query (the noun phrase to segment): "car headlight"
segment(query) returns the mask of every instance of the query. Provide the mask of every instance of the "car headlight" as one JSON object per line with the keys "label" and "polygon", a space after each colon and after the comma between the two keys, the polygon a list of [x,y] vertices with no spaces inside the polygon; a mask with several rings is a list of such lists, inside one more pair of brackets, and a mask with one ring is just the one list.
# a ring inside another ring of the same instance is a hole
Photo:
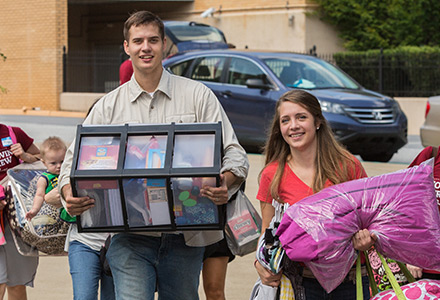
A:
{"label": "car headlight", "polygon": [[395,100],[392,100],[392,105],[394,112],[400,112],[401,110],[400,104]]}
{"label": "car headlight", "polygon": [[324,101],[320,100],[319,103],[320,101],[321,108],[323,112],[339,114],[345,114],[344,107],[344,106],[340,104],[334,103],[328,101]]}

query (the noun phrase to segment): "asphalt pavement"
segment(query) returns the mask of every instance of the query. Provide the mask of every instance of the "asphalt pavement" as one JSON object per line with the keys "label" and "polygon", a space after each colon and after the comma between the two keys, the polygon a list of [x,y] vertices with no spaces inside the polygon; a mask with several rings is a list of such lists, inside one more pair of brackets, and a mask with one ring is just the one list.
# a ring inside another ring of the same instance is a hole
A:
{"label": "asphalt pavement", "polygon": [[[28,288],[28,299],[49,300],[72,299],[72,286],[69,272],[67,256],[41,256],[34,288]],[[73,118],[57,117],[33,116],[0,115],[0,122],[20,127],[34,139],[37,146],[47,137],[53,135],[60,136],[68,145],[74,139],[76,130],[76,125],[82,122],[82,118],[78,117]],[[253,265],[254,253],[243,257],[238,257],[229,264],[226,282],[226,299],[231,300],[239,300],[248,299],[252,288],[257,278]],[[423,147],[418,136],[409,136],[409,143],[398,152],[389,163],[362,162],[369,176],[373,176],[395,171],[406,167]],[[246,194],[259,211],[259,204],[255,198],[258,187],[257,181],[258,175],[264,164],[264,159],[262,155],[254,154],[249,154],[250,170],[246,186]],[[200,287],[200,300],[206,300]]]}

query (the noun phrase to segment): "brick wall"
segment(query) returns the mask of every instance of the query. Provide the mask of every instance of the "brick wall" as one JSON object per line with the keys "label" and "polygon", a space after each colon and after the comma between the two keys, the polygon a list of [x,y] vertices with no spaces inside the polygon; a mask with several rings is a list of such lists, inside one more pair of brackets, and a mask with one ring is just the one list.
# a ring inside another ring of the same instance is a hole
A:
{"label": "brick wall", "polygon": [[15,0],[13,1],[2,1],[0,12],[0,50],[8,59],[4,62],[0,62],[0,84],[8,90],[6,94],[0,94],[0,108],[40,107],[40,109],[55,110],[59,109],[59,95],[62,91],[62,48],[67,42],[67,0]]}

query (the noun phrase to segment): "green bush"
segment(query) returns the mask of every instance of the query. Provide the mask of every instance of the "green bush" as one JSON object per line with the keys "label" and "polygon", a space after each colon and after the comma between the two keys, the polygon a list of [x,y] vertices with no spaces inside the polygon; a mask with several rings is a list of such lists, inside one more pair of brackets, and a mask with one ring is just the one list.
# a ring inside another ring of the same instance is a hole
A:
{"label": "green bush", "polygon": [[[334,62],[343,70],[355,79],[366,88],[382,92],[391,96],[414,96],[425,97],[440,94],[440,47],[434,47],[424,46],[420,47],[410,46],[403,46],[393,49],[387,49],[382,52],[378,50],[341,52],[333,55]],[[380,80],[380,74],[382,74],[382,80]]]}

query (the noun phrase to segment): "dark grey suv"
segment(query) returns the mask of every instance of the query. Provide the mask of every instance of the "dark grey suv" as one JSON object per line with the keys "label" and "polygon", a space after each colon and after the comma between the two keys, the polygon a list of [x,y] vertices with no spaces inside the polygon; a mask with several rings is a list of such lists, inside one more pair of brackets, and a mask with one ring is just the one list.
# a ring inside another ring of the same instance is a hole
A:
{"label": "dark grey suv", "polygon": [[354,154],[359,154],[363,160],[388,162],[396,151],[407,143],[407,118],[394,99],[363,88],[351,78],[333,65],[313,56],[289,53],[240,51],[234,50],[206,50],[179,54],[163,61],[164,67],[172,73],[201,81],[214,91],[229,117],[241,144],[249,151],[258,151],[265,141],[267,130],[273,114],[275,103],[283,93],[293,88],[304,89],[312,93],[319,99],[324,115],[329,122],[337,139],[342,143]]}

